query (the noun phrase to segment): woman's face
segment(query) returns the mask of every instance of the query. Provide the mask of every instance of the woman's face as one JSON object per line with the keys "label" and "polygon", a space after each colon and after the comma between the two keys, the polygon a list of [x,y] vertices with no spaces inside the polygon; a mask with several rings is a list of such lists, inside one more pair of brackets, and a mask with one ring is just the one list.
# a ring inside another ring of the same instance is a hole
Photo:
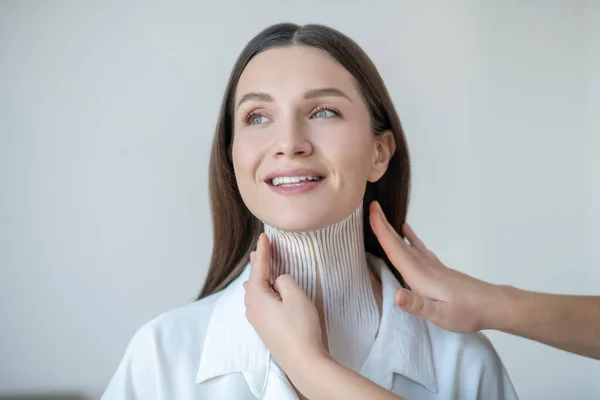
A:
{"label": "woman's face", "polygon": [[232,154],[236,179],[243,200],[251,212],[262,221],[281,230],[300,232],[320,229],[344,219],[357,209],[362,201],[367,181],[376,182],[384,173],[395,148],[392,132],[387,132],[377,137],[372,133],[369,111],[358,90],[356,81],[350,73],[325,51],[307,46],[290,46],[268,50],[257,55],[249,62],[240,78],[235,95],[234,116],[234,136]]}

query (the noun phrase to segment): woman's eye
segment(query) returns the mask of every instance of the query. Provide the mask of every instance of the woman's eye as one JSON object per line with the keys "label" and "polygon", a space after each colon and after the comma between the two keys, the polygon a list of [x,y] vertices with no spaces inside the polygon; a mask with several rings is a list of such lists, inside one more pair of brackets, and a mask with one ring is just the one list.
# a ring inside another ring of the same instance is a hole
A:
{"label": "woman's eye", "polygon": [[335,111],[327,109],[323,109],[316,111],[312,116],[312,118],[327,118],[336,117],[339,115]]}
{"label": "woman's eye", "polygon": [[252,114],[254,115],[250,115],[247,119],[247,124],[250,125],[260,125],[269,122],[270,120],[266,117],[262,115],[258,114]]}

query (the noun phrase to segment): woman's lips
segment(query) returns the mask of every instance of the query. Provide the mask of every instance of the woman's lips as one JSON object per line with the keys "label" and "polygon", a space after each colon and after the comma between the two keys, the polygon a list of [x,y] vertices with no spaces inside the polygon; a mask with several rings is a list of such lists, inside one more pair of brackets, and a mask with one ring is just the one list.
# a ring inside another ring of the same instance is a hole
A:
{"label": "woman's lips", "polygon": [[280,169],[273,172],[266,176],[265,181],[270,188],[277,193],[282,194],[296,194],[308,192],[320,186],[325,179],[325,176],[317,170],[306,168],[297,168],[295,169]]}
{"label": "woman's lips", "polygon": [[313,169],[303,168],[299,168],[295,169],[280,169],[272,172],[266,176],[264,180],[269,183],[275,178],[290,177],[300,177],[304,176],[306,177],[310,176],[315,177],[324,177],[324,175],[318,171]]}
{"label": "woman's lips", "polygon": [[297,183],[285,183],[275,186],[268,182],[267,183],[271,190],[279,194],[290,195],[304,193],[315,189],[322,184],[325,179],[326,178],[322,178],[318,180],[304,180]]}

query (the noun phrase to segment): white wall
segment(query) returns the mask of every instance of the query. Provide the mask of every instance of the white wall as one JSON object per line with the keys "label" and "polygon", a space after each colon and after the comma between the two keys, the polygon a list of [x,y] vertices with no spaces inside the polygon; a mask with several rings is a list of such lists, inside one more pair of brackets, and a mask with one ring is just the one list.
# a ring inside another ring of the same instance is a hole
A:
{"label": "white wall", "polygon": [[[369,7],[330,1],[283,2],[274,0],[203,5],[199,2],[100,3],[3,1],[0,10],[0,393],[72,388],[98,397],[115,369],[133,332],[145,321],[166,310],[194,300],[205,274],[211,246],[207,185],[209,147],[222,94],[232,64],[246,42],[268,24],[285,21],[325,23],[343,31],[358,42],[374,60],[389,87],[406,131],[414,162],[414,187],[409,221],[448,265],[489,281],[549,292],[600,294],[600,132],[600,3],[592,1],[454,2],[369,1]],[[492,331],[491,336],[522,399],[592,399],[600,390],[600,363]]]}

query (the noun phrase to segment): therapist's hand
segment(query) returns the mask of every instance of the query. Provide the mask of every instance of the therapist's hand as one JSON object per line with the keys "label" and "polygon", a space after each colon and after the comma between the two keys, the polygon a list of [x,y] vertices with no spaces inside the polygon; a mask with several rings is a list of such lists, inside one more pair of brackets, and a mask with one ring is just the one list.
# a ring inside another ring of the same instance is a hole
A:
{"label": "therapist's hand", "polygon": [[446,267],[423,243],[406,223],[401,230],[409,244],[390,225],[377,202],[370,204],[370,223],[374,232],[390,261],[401,274],[412,290],[400,289],[396,294],[396,305],[408,312],[425,318],[445,329],[462,333],[469,333],[484,329],[492,329],[494,324],[488,317],[488,312],[494,305],[494,299],[501,295],[497,286],[482,281]]}
{"label": "therapist's hand", "polygon": [[288,376],[296,388],[306,397],[315,400],[335,399],[354,400],[370,399],[377,400],[405,400],[397,395],[386,390],[353,371],[342,366],[333,360],[323,346],[318,312],[312,302],[290,275],[279,276],[271,286],[270,265],[270,244],[266,235],[261,233],[256,252],[251,255],[252,270],[248,282],[244,282],[245,292],[246,316],[276,360]]}
{"label": "therapist's hand", "polygon": [[318,312],[313,303],[290,275],[282,275],[276,278],[272,286],[270,271],[270,245],[268,237],[263,233],[258,240],[257,251],[251,255],[252,268],[249,279],[244,285],[246,289],[245,300],[247,319],[255,329],[275,359],[294,382],[295,372],[301,373],[301,369],[322,361],[329,357],[323,345]]}

